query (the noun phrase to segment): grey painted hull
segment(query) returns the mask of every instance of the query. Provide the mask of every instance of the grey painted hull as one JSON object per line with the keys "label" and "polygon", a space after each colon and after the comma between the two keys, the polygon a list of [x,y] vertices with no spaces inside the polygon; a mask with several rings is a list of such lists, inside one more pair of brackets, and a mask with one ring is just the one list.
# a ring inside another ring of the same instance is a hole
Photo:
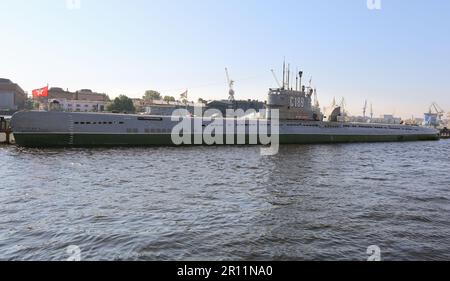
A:
{"label": "grey painted hull", "polygon": [[[41,112],[18,112],[12,117],[11,124],[17,145],[27,147],[81,147],[104,146],[170,146],[174,145],[171,134],[174,127],[180,121],[172,121],[171,117],[89,113]],[[333,123],[313,121],[280,121],[279,128],[279,140],[281,144],[331,143],[352,142],[376,142],[436,140],[439,139],[439,132],[433,129],[412,126],[345,123]],[[236,130],[232,137],[223,132],[217,132],[217,139],[222,139],[218,144],[255,144],[252,137],[255,131],[251,129],[254,123],[244,124],[236,121],[229,126],[244,126],[238,134]],[[204,145],[204,142],[195,143],[195,135],[201,135],[205,127],[210,125],[211,121],[201,121],[203,126],[192,126],[192,144]],[[238,143],[239,136],[246,141]],[[191,118],[192,124],[200,119]],[[230,143],[230,139],[234,139],[234,142]]]}

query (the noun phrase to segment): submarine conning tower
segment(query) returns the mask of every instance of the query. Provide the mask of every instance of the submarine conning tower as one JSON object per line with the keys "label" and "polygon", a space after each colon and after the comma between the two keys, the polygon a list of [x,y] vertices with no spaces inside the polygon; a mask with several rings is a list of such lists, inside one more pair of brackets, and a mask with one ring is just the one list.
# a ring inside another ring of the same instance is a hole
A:
{"label": "submarine conning tower", "polygon": [[[289,79],[286,80],[285,65],[283,67],[283,85],[275,89],[269,89],[267,104],[267,117],[270,118],[270,111],[273,109],[279,109],[279,120],[292,120],[315,121],[323,121],[323,114],[321,113],[317,99],[317,91],[310,86],[309,87],[301,86],[301,79],[304,72],[300,72],[296,78],[296,82],[295,91],[290,84]],[[290,75],[288,69],[288,78]],[[313,106],[313,97],[315,101]],[[274,75],[276,79],[275,73]]]}

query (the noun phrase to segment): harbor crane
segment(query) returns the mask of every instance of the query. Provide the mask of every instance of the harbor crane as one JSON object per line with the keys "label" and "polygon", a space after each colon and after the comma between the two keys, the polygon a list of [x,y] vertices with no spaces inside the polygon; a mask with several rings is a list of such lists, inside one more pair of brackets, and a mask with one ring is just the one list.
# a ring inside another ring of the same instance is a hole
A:
{"label": "harbor crane", "polygon": [[227,83],[229,87],[229,101],[234,102],[235,100],[235,96],[234,85],[235,81],[230,79],[230,77],[229,73],[228,68],[225,68],[226,75],[227,79]]}
{"label": "harbor crane", "polygon": [[442,125],[443,121],[443,117],[445,112],[436,102],[433,102],[430,107],[428,113],[425,113],[425,119],[424,124],[428,126],[438,127]]}
{"label": "harbor crane", "polygon": [[431,106],[429,111],[430,115],[432,115],[434,109],[434,113],[436,117],[437,115],[437,124],[438,126],[442,124],[443,123],[443,119],[445,112],[436,102],[433,102]]}
{"label": "harbor crane", "polygon": [[444,115],[445,111],[435,102],[434,101],[430,107],[430,110],[429,111],[431,115],[433,113],[433,109],[434,109],[436,114],[437,114],[439,120],[441,120]]}

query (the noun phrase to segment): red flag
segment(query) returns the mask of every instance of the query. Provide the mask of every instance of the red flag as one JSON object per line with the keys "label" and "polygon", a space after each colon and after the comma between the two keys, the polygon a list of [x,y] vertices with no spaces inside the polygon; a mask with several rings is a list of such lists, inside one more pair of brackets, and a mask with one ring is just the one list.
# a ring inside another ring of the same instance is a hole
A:
{"label": "red flag", "polygon": [[40,89],[33,90],[32,92],[33,98],[44,97],[48,97],[48,86],[45,87]]}

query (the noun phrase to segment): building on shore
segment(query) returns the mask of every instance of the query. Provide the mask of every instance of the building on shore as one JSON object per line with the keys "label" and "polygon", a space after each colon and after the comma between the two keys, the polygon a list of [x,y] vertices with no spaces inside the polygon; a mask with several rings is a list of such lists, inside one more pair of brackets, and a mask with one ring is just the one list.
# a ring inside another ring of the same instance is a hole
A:
{"label": "building on shore", "polygon": [[203,115],[207,110],[214,109],[220,111],[223,116],[226,116],[227,109],[242,109],[245,113],[249,110],[253,110],[257,113],[265,109],[265,103],[263,102],[253,100],[241,101],[237,101],[231,102],[227,100],[221,100],[211,101],[205,104],[199,103],[189,102],[185,103],[177,101],[173,102],[169,102],[161,100],[151,100],[133,99],[133,103],[136,109],[142,109],[137,111],[143,112],[150,115],[157,115],[168,116],[172,115],[175,110],[180,109],[186,109],[192,116],[201,111]]}
{"label": "building on shore", "polygon": [[259,112],[265,110],[265,103],[260,101],[254,100],[238,100],[234,101],[226,100],[213,100],[215,101],[211,101],[206,104],[206,110],[213,109],[219,110],[223,116],[227,116],[226,111],[229,109],[234,110],[238,110],[236,109],[242,110],[246,112],[250,110],[254,110],[255,112]]}
{"label": "building on shore", "polygon": [[338,117],[338,121],[343,122],[348,122],[365,123],[370,123],[371,119],[372,118],[365,116],[367,117],[361,116],[353,116],[345,115],[347,116],[342,116]]}
{"label": "building on shore", "polygon": [[7,113],[12,113],[16,111],[24,108],[26,103],[27,95],[21,87],[17,84],[8,79],[0,78],[0,112]]}
{"label": "building on shore", "polygon": [[[191,115],[195,115],[196,109],[201,111],[203,115],[205,109],[205,105],[200,103],[189,102],[185,103],[174,101],[176,102],[168,102],[161,100],[151,100],[147,101],[143,100],[137,105],[142,107],[145,114],[152,115],[157,115],[168,116],[172,115],[175,110],[182,109],[188,110]],[[135,107],[137,108],[136,102]]]}
{"label": "building on shore", "polygon": [[395,115],[390,114],[386,114],[379,117],[372,117],[374,118],[359,116],[346,116],[345,119],[346,122],[371,123],[392,124],[401,124],[402,122],[402,118],[398,117],[393,116]]}
{"label": "building on shore", "polygon": [[58,99],[52,99],[48,100],[49,104],[50,104],[54,107],[56,106],[58,109],[63,111],[70,112],[101,112],[105,111],[106,106],[106,102],[104,101],[100,101],[78,100],[68,100],[64,98],[60,98]]}
{"label": "building on shore", "polygon": [[106,94],[102,93],[96,93],[89,89],[83,89],[75,92],[71,92],[68,90],[64,90],[61,88],[57,88],[53,87],[55,88],[50,88],[48,92],[48,97],[40,98],[42,102],[51,99],[64,99],[69,100],[92,101],[101,101],[106,102],[108,98]]}
{"label": "building on shore", "polygon": [[371,123],[375,123],[390,124],[397,124],[397,125],[402,123],[402,118],[398,117],[393,116],[395,115],[389,114],[385,114],[380,117],[371,119]]}
{"label": "building on shore", "polygon": [[416,118],[412,117],[412,118],[404,120],[403,121],[404,124],[406,125],[419,126],[423,124],[424,120],[423,118]]}
{"label": "building on shore", "polygon": [[86,89],[81,90],[74,92],[57,87],[53,87],[48,90],[48,96],[44,97],[36,98],[39,103],[39,109],[44,110],[48,110],[50,103],[54,107],[57,103],[61,109],[61,110],[73,112],[100,112],[105,110],[106,104],[108,101],[108,97],[106,94],[93,92],[92,90]]}
{"label": "building on shore", "polygon": [[144,99],[136,98],[132,98],[133,104],[136,110],[136,112],[143,112],[145,111],[146,101]]}

